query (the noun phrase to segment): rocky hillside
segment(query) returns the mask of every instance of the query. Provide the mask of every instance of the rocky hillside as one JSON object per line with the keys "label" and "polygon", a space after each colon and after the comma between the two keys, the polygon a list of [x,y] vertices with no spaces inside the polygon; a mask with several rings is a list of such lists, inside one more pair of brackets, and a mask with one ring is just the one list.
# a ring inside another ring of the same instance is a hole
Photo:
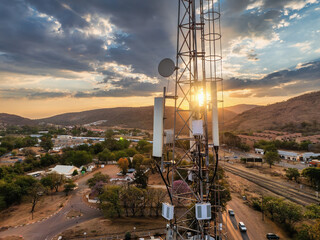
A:
{"label": "rocky hillside", "polygon": [[0,113],[0,123],[1,123],[9,125],[18,125],[22,126],[23,125],[36,125],[37,123],[36,121],[26,118],[25,118],[15,115],[4,113]]}
{"label": "rocky hillside", "polygon": [[246,130],[244,131],[253,130],[260,130],[269,129],[284,128],[288,125],[295,126],[302,125],[300,124],[304,123],[316,125],[318,121],[320,125],[320,91],[318,91],[292,98],[286,101],[273,104],[266,106],[259,106],[252,109],[244,112],[240,114],[235,118],[231,120],[226,123],[226,128],[230,130]]}
{"label": "rocky hillside", "polygon": [[260,105],[244,104],[239,104],[237,105],[232,106],[228,107],[225,107],[225,110],[231,111],[237,114],[240,114],[244,112],[252,109]]}

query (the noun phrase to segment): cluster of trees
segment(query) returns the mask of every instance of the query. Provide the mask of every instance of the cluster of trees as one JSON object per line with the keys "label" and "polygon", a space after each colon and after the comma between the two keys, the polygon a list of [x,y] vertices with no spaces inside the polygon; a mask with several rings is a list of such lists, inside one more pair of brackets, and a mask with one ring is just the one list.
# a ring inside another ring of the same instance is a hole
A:
{"label": "cluster of trees", "polygon": [[285,200],[281,198],[269,196],[263,197],[262,204],[260,199],[257,198],[252,200],[253,201],[253,205],[256,210],[263,211],[267,216],[271,218],[271,220],[276,222],[284,226],[287,231],[292,235],[295,231],[295,224],[303,219],[304,215],[303,214],[303,210],[301,206]]}
{"label": "cluster of trees", "polygon": [[298,169],[294,168],[289,168],[287,169],[286,170],[286,176],[289,180],[293,180],[293,179],[297,182],[299,182],[300,173]]}
{"label": "cluster of trees", "polygon": [[159,216],[161,213],[162,204],[166,197],[166,192],[161,189],[142,189],[135,186],[106,186],[103,191],[99,196],[99,199],[101,203],[100,206],[104,214],[107,218],[111,218],[124,216]]}
{"label": "cluster of trees", "polygon": [[[300,240],[314,240],[319,239],[320,235],[320,206],[316,204],[312,204],[306,207],[306,211],[303,211],[302,207],[289,201],[285,201],[284,199],[275,197],[268,196],[263,198],[262,203],[260,199],[256,198],[252,200],[253,206],[256,210],[263,211],[271,220],[283,225],[290,235],[295,235],[295,239]],[[301,221],[307,220],[308,219],[310,224],[295,224]]]}
{"label": "cluster of trees", "polygon": [[250,151],[250,146],[249,146],[241,141],[240,137],[237,136],[230,132],[225,132],[223,133],[222,142],[225,144],[230,147],[233,147],[238,148],[246,152]]}
{"label": "cluster of trees", "polygon": [[22,175],[26,172],[30,172],[30,171],[42,169],[42,168],[50,166],[57,163],[61,162],[61,157],[58,155],[53,155],[47,154],[43,155],[39,158],[35,158],[35,153],[32,151],[28,151],[27,156],[23,162],[17,162],[12,166],[1,166],[0,169],[0,179],[2,175],[4,178],[8,175],[14,174],[15,175]]}
{"label": "cluster of trees", "polygon": [[[145,159],[142,154],[151,152],[152,146],[149,142],[143,140],[139,141],[136,148],[129,148],[130,142],[124,139],[120,139],[119,141],[107,136],[106,141],[92,145],[83,144],[74,148],[65,148],[62,155],[52,155],[47,153],[39,158],[35,157],[36,153],[34,151],[27,149],[25,151],[26,159],[21,163],[17,162],[12,166],[0,166],[0,208],[5,208],[11,205],[20,203],[22,198],[27,195],[27,192],[23,191],[22,187],[16,183],[16,180],[23,176],[27,172],[38,170],[51,166],[55,164],[82,166],[92,162],[93,156],[97,156],[99,160],[106,162],[117,160],[122,158],[129,162],[128,163],[128,167],[130,168],[134,167],[138,169],[136,177],[136,184],[141,187],[146,188],[148,179],[140,167],[142,165],[152,164],[150,159]],[[11,150],[17,148],[32,146],[34,145],[36,140],[30,137],[20,138],[6,136],[1,139],[0,154]],[[47,150],[52,147],[51,136],[45,135],[42,139],[41,146]],[[54,185],[46,176],[40,184],[46,188],[52,189],[56,184],[56,181]],[[75,187],[72,182],[61,181],[61,184],[65,184],[66,194]],[[133,157],[133,161],[128,161],[128,156],[129,157]]]}
{"label": "cluster of trees", "polygon": [[316,220],[312,225],[307,224],[303,224],[302,227],[299,228],[298,231],[297,235],[295,239],[298,240],[316,240],[320,239],[320,220]]}
{"label": "cluster of trees", "polygon": [[79,167],[91,163],[93,159],[92,155],[88,152],[83,150],[71,150],[69,149],[64,151],[62,156],[60,160],[60,163],[64,165],[73,165]]}
{"label": "cluster of trees", "polygon": [[298,123],[290,122],[285,124],[281,126],[276,126],[278,127],[273,128],[273,130],[277,130],[289,132],[295,133],[293,132],[298,132],[306,134],[313,134],[319,132],[320,132],[320,123],[316,120],[311,121],[313,122],[308,122],[302,121],[304,122]]}
{"label": "cluster of trees", "polygon": [[306,150],[307,152],[309,144],[311,144],[311,142],[309,141],[304,141],[300,143],[300,144],[294,141],[283,141],[277,140],[271,141],[261,140],[257,142],[254,145],[255,148],[263,148],[266,146],[270,145],[277,149],[296,150]]}
{"label": "cluster of trees", "polygon": [[0,150],[0,156],[13,150],[13,149],[20,148],[29,147],[34,146],[37,142],[37,140],[28,136],[26,137],[20,137],[6,136],[1,139]]}
{"label": "cluster of trees", "polygon": [[54,135],[65,135],[68,133],[66,129],[58,127],[48,126],[28,126],[30,125],[21,126],[9,125],[11,126],[7,126],[5,130],[0,131],[0,136],[13,135],[11,134],[20,135],[25,135],[36,134],[40,131],[48,131],[49,134]]}
{"label": "cluster of trees", "polygon": [[17,175],[14,173],[2,175],[0,179],[0,210],[4,209],[10,206],[15,204],[19,204],[23,201],[28,201],[32,203],[31,213],[35,212],[35,208],[41,197],[53,191],[58,192],[60,186],[64,184],[64,190],[67,195],[76,185],[70,180],[66,180],[63,175],[60,175],[56,173],[51,173],[39,180],[35,178],[30,176],[21,175]]}

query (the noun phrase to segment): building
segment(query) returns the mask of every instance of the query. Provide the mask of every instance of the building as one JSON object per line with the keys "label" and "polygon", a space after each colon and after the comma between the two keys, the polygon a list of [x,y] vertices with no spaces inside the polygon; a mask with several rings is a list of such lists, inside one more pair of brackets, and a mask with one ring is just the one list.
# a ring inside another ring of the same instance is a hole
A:
{"label": "building", "polygon": [[259,148],[255,148],[255,153],[258,154],[264,155],[264,150]]}
{"label": "building", "polygon": [[66,165],[56,165],[55,167],[50,169],[50,172],[55,172],[61,175],[63,175],[67,177],[71,177],[75,169],[76,170],[77,170],[79,174],[80,170],[80,169],[74,166]]}
{"label": "building", "polygon": [[297,161],[298,159],[298,153],[286,151],[280,150],[278,150],[278,155],[279,153],[280,158],[284,159],[289,160]]}
{"label": "building", "polygon": [[128,176],[118,176],[114,178],[109,179],[111,180],[109,181],[115,184],[118,184],[129,183],[133,181],[134,181],[134,177]]}
{"label": "building", "polygon": [[320,157],[320,153],[306,152],[301,155],[301,156],[303,160],[304,161],[308,161],[312,158]]}

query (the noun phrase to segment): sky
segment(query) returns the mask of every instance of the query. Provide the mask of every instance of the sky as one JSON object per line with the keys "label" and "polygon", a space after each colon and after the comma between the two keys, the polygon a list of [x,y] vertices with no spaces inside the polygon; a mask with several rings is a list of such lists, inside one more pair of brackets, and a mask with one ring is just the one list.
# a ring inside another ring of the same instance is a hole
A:
{"label": "sky", "polygon": [[[0,111],[32,118],[39,118],[67,112],[73,112],[98,108],[148,106],[153,104],[153,97],[161,95],[164,86],[169,86],[169,90],[173,90],[174,78],[164,79],[157,72],[158,63],[165,57],[175,58],[177,27],[177,0],[15,0],[0,0]],[[307,92],[320,90],[320,0],[221,0],[221,11],[223,58],[224,94],[225,106],[245,103],[264,105],[284,100]]]}

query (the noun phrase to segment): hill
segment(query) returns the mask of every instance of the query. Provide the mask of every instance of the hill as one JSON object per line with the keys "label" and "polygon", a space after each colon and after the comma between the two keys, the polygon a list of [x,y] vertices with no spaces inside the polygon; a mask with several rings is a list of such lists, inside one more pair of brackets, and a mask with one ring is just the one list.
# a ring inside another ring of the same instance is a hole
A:
{"label": "hill", "polygon": [[231,111],[237,114],[240,114],[244,112],[252,109],[260,105],[244,104],[239,104],[237,105],[232,106],[228,107],[225,107],[225,110]]}
{"label": "hill", "polygon": [[[107,120],[103,124],[104,126],[113,127],[117,126],[120,127],[137,128],[149,130],[152,130],[153,126],[153,106],[146,107],[133,107],[111,108],[99,109],[80,112],[69,113],[57,115],[52,117],[37,120],[40,122],[50,123],[60,125],[75,125],[86,124],[94,122],[101,120]],[[174,107],[166,107],[166,128],[173,128],[173,119]],[[225,110],[224,114],[225,122],[235,117],[237,115],[231,111]],[[183,121],[178,121],[179,126]]]}
{"label": "hill", "polygon": [[319,123],[320,115],[320,91],[318,91],[292,98],[286,101],[273,104],[266,106],[259,106],[252,109],[244,112],[240,114],[235,118],[227,122],[225,125],[228,130],[242,131],[271,129],[288,130],[288,125],[292,131],[297,130],[297,128],[302,125],[315,125],[316,128],[320,127]]}
{"label": "hill", "polygon": [[0,123],[1,123],[9,125],[18,125],[22,126],[23,125],[36,125],[37,123],[36,121],[26,118],[25,118],[15,115],[4,113],[0,113]]}

